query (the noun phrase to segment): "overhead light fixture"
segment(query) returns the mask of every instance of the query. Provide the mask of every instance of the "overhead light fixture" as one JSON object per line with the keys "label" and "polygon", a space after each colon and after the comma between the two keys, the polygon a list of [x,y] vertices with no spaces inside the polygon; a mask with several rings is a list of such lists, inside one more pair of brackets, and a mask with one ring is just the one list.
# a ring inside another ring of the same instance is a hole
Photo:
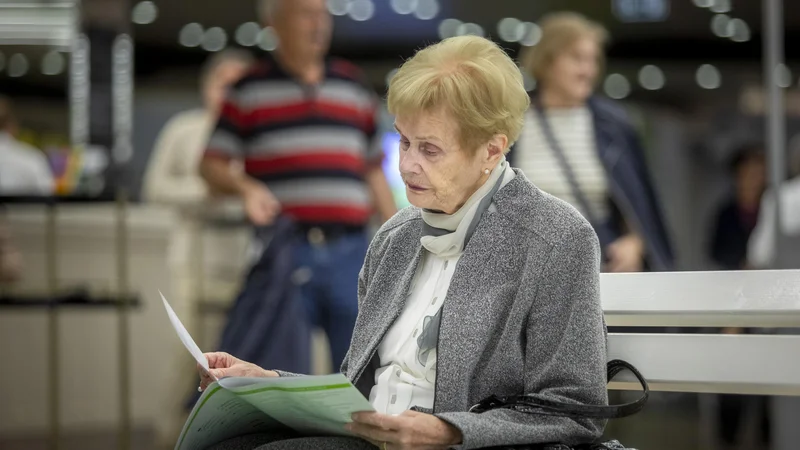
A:
{"label": "overhead light fixture", "polygon": [[418,4],[418,0],[390,0],[390,5],[393,10],[397,13],[402,15],[406,15],[410,14],[414,12]]}
{"label": "overhead light fixture", "polygon": [[735,42],[748,42],[751,38],[751,32],[748,24],[744,20],[737,18],[735,18],[730,21],[728,25],[729,29],[728,33],[731,39]]}
{"label": "overhead light fixture", "polygon": [[370,19],[374,14],[375,10],[375,6],[371,0],[352,0],[348,6],[348,14],[353,20],[358,21],[365,21]]}
{"label": "overhead light fixture", "polygon": [[541,28],[537,24],[530,22],[524,22],[521,26],[523,30],[523,34],[520,40],[520,44],[527,47],[534,46],[540,41],[542,36],[542,32]]}
{"label": "overhead light fixture", "polygon": [[630,83],[626,77],[617,73],[609,74],[604,83],[604,91],[608,97],[619,100],[627,97],[631,91],[631,87]]}
{"label": "overhead light fixture", "polygon": [[663,88],[665,84],[665,76],[662,70],[658,67],[654,65],[644,65],[639,72],[638,77],[640,85],[647,90],[658,90]]}
{"label": "overhead light fixture", "polygon": [[158,14],[158,7],[151,1],[141,1],[132,8],[131,15],[131,19],[134,23],[142,25],[153,23],[156,19]]}
{"label": "overhead light fixture", "polygon": [[714,0],[710,8],[711,11],[717,13],[727,13],[731,11],[731,0]]}
{"label": "overhead light fixture", "polygon": [[707,8],[711,7],[714,3],[714,0],[693,0],[694,5],[703,8]]}
{"label": "overhead light fixture", "polygon": [[705,89],[716,89],[720,87],[722,83],[722,79],[720,71],[714,66],[710,64],[703,64],[698,69],[696,73],[696,80],[699,86]]}
{"label": "overhead light fixture", "polygon": [[16,53],[9,58],[8,63],[8,68],[7,72],[10,77],[22,77],[27,73],[29,68],[29,64],[27,59],[24,54]]}
{"label": "overhead light fixture", "polygon": [[258,46],[262,49],[266,51],[273,51],[277,48],[278,44],[278,40],[277,35],[272,27],[268,26],[261,30],[258,37]]}
{"label": "overhead light fixture", "polygon": [[227,35],[221,27],[212,27],[205,31],[203,35],[201,45],[203,49],[210,52],[214,52],[222,50],[227,45]]}
{"label": "overhead light fixture", "polygon": [[456,31],[456,35],[459,36],[471,35],[483,37],[484,35],[484,29],[479,25],[475,23],[463,23],[459,25]]}
{"label": "overhead light fixture", "polygon": [[240,25],[235,32],[235,39],[238,44],[248,47],[256,45],[258,41],[259,34],[261,31],[261,27],[255,22],[248,22]]}
{"label": "overhead light fixture", "polygon": [[203,39],[204,31],[203,27],[198,23],[190,23],[183,26],[179,33],[179,43],[184,46],[189,47],[197,47],[201,45]]}
{"label": "overhead light fixture", "polygon": [[712,31],[716,36],[721,37],[731,37],[731,30],[730,24],[731,20],[730,17],[724,14],[716,14],[712,19],[711,23],[711,27]]}
{"label": "overhead light fixture", "polygon": [[524,35],[525,30],[521,21],[516,18],[509,17],[499,20],[497,28],[498,36],[503,40],[509,42],[518,42]]}
{"label": "overhead light fixture", "polygon": [[459,28],[463,24],[460,20],[452,18],[448,18],[441,21],[438,27],[438,32],[440,39],[444,39],[456,36]]}
{"label": "overhead light fixture", "polygon": [[414,14],[418,19],[423,20],[430,20],[436,17],[440,10],[440,6],[438,0],[418,0],[417,4],[414,10]]}
{"label": "overhead light fixture", "polygon": [[792,84],[792,75],[791,71],[786,64],[780,64],[776,67],[775,74],[775,81],[778,86],[782,88],[789,88]]}
{"label": "overhead light fixture", "polygon": [[327,3],[328,10],[332,15],[337,16],[342,16],[347,14],[349,4],[351,0],[328,0]]}
{"label": "overhead light fixture", "polygon": [[45,75],[57,75],[64,71],[65,65],[65,57],[58,51],[51,50],[45,54],[41,62],[41,72]]}

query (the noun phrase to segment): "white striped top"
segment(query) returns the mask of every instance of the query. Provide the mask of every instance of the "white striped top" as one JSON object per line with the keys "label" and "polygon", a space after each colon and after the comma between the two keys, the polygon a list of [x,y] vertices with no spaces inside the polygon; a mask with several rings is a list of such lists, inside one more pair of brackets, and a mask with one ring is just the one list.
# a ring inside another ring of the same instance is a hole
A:
{"label": "white striped top", "polygon": [[[604,220],[609,214],[607,198],[608,189],[607,178],[596,148],[594,130],[591,113],[586,106],[576,108],[563,108],[546,110],[547,116],[556,138],[562,149],[579,185],[598,220]],[[530,109],[526,114],[523,132],[515,148],[515,165],[539,188],[569,203],[584,215],[585,213],[576,199],[553,149],[549,145],[541,126],[537,113]]]}

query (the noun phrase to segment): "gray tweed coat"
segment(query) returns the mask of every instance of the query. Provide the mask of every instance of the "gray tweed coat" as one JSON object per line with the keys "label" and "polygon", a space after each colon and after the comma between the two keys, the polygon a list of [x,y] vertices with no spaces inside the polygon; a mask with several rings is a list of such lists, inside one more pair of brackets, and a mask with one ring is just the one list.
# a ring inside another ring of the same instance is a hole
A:
{"label": "gray tweed coat", "polygon": [[[508,410],[494,410],[479,414],[467,412],[471,406],[492,394],[503,396],[523,393],[560,401],[599,405],[607,404],[606,375],[606,335],[599,295],[600,252],[598,240],[590,224],[571,206],[539,190],[517,169],[516,177],[494,195],[494,206],[484,214],[459,261],[443,306],[437,353],[437,372],[434,409],[429,412],[461,429],[464,449],[506,445],[558,442],[568,444],[591,442],[602,435],[604,421],[527,414]],[[382,226],[371,243],[359,280],[359,313],[348,354],[341,370],[365,396],[369,395],[379,363],[376,351],[387,330],[401,313],[421,254],[422,219],[418,208],[406,208]]]}

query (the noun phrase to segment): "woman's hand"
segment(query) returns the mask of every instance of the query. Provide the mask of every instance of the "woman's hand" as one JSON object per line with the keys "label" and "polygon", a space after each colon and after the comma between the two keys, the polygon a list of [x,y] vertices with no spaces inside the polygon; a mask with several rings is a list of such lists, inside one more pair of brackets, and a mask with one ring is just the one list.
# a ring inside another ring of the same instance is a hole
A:
{"label": "woman's hand", "polygon": [[638,235],[634,234],[629,234],[616,240],[607,247],[608,262],[603,269],[609,272],[641,272],[643,269],[644,243]]}
{"label": "woman's hand", "polygon": [[347,430],[375,444],[382,450],[403,450],[407,449],[422,450],[435,450],[446,449],[462,442],[461,432],[454,426],[432,415],[413,411],[407,411],[398,416],[387,415],[375,412],[361,412],[353,415],[353,422],[345,426]]}
{"label": "woman's hand", "polygon": [[201,379],[199,390],[202,391],[215,380],[211,376],[220,379],[224,377],[276,377],[279,375],[275,372],[266,370],[254,364],[238,359],[227,353],[221,352],[203,354],[208,361],[209,369],[207,373],[204,368],[198,364],[197,366]]}

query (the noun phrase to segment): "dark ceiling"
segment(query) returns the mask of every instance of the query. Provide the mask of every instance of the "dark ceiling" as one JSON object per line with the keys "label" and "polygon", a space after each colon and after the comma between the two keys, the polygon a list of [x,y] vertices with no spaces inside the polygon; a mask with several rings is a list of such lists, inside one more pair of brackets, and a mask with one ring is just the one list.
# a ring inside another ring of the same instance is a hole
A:
{"label": "dark ceiling", "polygon": [[[730,39],[714,36],[710,25],[715,13],[694,4],[703,0],[438,0],[440,11],[434,19],[424,21],[410,15],[399,15],[390,8],[390,0],[373,0],[376,6],[374,16],[367,21],[357,22],[346,16],[336,18],[332,53],[365,64],[397,61],[412,54],[415,49],[437,39],[438,24],[447,17],[479,24],[496,39],[498,21],[506,16],[534,22],[547,12],[559,10],[575,10],[603,23],[609,30],[612,37],[608,50],[611,63],[629,60],[647,60],[664,63],[712,62],[716,63],[739,62],[759,64],[762,56],[761,40],[762,2],[758,0],[705,0],[730,2],[730,10],[726,15],[744,20],[750,27],[752,38],[746,42],[734,42]],[[207,28],[217,26],[223,28],[230,38],[240,24],[256,20],[256,0],[153,0],[159,11],[155,21],[145,25],[132,25],[131,29],[136,41],[136,75],[144,77],[175,68],[195,67],[209,54],[203,49],[180,46],[177,35],[186,23],[196,22]],[[786,54],[789,65],[800,58],[800,47],[787,43],[800,41],[800,1],[785,0]],[[624,22],[614,12],[614,6],[623,5],[668,7],[668,14],[664,21],[646,22]],[[63,86],[65,81],[33,75],[17,80],[10,79],[4,74],[0,74],[0,83],[23,90],[31,86]],[[519,44],[503,43],[514,54]],[[26,52],[35,53],[40,50],[29,48]],[[138,0],[130,0],[132,6]]]}

